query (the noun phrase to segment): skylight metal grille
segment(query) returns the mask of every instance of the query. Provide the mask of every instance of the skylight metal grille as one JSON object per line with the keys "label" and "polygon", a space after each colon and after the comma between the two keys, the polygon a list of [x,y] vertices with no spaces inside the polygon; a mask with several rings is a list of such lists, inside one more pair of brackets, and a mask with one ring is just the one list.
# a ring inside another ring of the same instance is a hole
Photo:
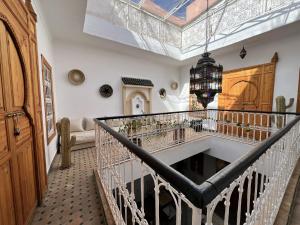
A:
{"label": "skylight metal grille", "polygon": [[[185,10],[190,6],[199,0],[94,0],[99,2],[101,7],[94,9],[89,9],[89,13],[96,15],[116,25],[129,30],[133,32],[142,39],[145,37],[151,38],[156,42],[162,45],[168,44],[177,48],[184,54],[195,49],[203,47],[205,43],[206,13],[203,13],[190,23],[182,27],[174,24],[174,15],[181,13],[180,10]],[[247,23],[251,24],[264,22],[260,18],[271,13],[276,14],[276,10],[281,8],[288,7],[296,2],[299,4],[300,0],[210,0],[210,5],[215,4],[209,9],[208,22],[208,31],[209,41],[214,41],[233,34]],[[147,5],[158,6],[160,13],[156,13],[148,10]],[[160,11],[162,9],[166,11]],[[203,2],[206,0],[201,0]]]}
{"label": "skylight metal grille", "polygon": [[[293,3],[293,0],[226,0],[209,10],[209,14],[208,19],[209,28],[208,32],[210,41],[213,41],[212,38],[216,39],[216,35],[222,36],[224,37],[229,34],[233,34],[238,28],[244,26],[246,22],[252,20],[270,12],[289,5]],[[202,15],[195,21],[191,24],[184,28],[182,32],[182,52],[187,52],[195,48],[203,46],[205,43],[205,33],[206,15]],[[264,22],[259,20],[252,22],[253,23],[257,23]]]}

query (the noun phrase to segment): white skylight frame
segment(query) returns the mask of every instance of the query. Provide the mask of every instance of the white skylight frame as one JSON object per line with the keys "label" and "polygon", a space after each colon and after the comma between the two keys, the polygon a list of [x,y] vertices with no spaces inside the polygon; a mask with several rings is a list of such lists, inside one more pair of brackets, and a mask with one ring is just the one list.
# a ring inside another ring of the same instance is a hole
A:
{"label": "white skylight frame", "polygon": [[[114,1],[118,1],[127,6],[131,11],[136,10],[142,13],[139,20],[146,20],[148,23],[141,23],[143,28],[139,28],[130,26],[126,28],[135,32],[158,40],[164,43],[172,45],[180,49],[183,53],[187,52],[194,47],[205,44],[205,35],[206,13],[202,14],[194,21],[182,28],[171,23],[165,19],[172,15],[189,0],[181,0],[180,4],[175,7],[167,14],[168,16],[164,18],[157,16],[145,10],[140,7],[143,0],[137,5],[128,0],[112,0]],[[293,0],[223,0],[208,10],[209,36],[210,38],[219,33],[221,33],[226,30],[229,30],[251,19],[261,16],[270,11],[275,10],[279,7],[283,7],[295,1]],[[129,10],[128,20],[131,19]],[[154,31],[155,26],[157,26],[154,33],[150,30]],[[132,21],[128,21],[129,25]]]}
{"label": "white skylight frame", "polygon": [[[181,60],[200,54],[205,44],[205,35],[206,13],[203,14],[188,25],[181,27],[175,25],[167,20],[154,15],[128,0],[88,0],[100,3],[98,9],[87,7],[86,17],[93,16],[100,18],[114,25],[130,32],[131,36],[134,40],[130,41],[122,40],[122,36],[116,36],[108,34],[104,34],[105,30],[99,32],[95,32],[95,26],[97,23],[86,25],[84,30],[88,33],[138,47],[142,49],[169,56]],[[210,8],[208,12],[209,26],[209,50],[218,48],[227,44],[232,44],[236,42],[265,32],[295,21],[299,20],[300,4],[300,0],[223,0]],[[280,19],[279,23],[271,26],[272,20]],[[253,35],[244,33],[243,29],[248,29],[248,32],[253,32]],[[236,31],[240,32],[237,39],[235,36]],[[108,8],[103,8],[103,3],[106,3]],[[256,22],[255,29],[250,26]],[[283,17],[289,17],[285,21]],[[260,26],[261,20],[264,25]],[[292,13],[288,11],[290,8]]]}

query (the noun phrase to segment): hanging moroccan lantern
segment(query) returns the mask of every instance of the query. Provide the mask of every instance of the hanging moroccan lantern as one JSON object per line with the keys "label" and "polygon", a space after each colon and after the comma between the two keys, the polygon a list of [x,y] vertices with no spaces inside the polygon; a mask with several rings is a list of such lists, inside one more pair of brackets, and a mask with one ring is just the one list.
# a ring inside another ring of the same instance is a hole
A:
{"label": "hanging moroccan lantern", "polygon": [[193,66],[190,71],[190,94],[196,94],[198,102],[202,104],[205,109],[208,104],[213,101],[215,95],[222,92],[222,80],[223,66],[216,64],[214,59],[210,57],[210,52],[205,52],[199,60],[195,68]]}

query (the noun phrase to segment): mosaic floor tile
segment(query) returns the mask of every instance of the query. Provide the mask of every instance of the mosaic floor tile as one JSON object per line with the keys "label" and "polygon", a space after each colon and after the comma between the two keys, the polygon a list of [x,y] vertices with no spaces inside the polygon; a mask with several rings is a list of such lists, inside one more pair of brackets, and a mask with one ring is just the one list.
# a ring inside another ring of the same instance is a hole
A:
{"label": "mosaic floor tile", "polygon": [[73,164],[71,168],[64,170],[60,170],[61,155],[57,155],[54,160],[48,178],[48,191],[42,205],[37,208],[33,220],[32,225],[48,225],[46,224],[57,225],[106,225],[103,209],[97,190],[96,184],[93,171],[96,166],[96,153],[94,148],[87,149],[72,152],[72,162]]}

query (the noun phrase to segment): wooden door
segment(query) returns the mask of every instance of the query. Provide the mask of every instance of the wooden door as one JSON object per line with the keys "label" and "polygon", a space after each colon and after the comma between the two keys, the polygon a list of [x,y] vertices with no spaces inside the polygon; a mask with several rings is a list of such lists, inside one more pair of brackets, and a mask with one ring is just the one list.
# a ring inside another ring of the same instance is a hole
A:
{"label": "wooden door", "polygon": [[32,125],[31,126],[30,118],[25,110],[25,92],[26,88],[24,74],[24,66],[20,51],[15,43],[14,38],[6,25],[0,20],[0,144],[0,177],[1,181],[0,186],[0,224],[28,224],[31,217],[37,201],[35,172]]}
{"label": "wooden door", "polygon": [[218,99],[219,109],[234,110],[257,111],[272,111],[273,93],[276,64],[278,60],[278,55],[275,53],[270,63],[263,64],[229,71],[225,71],[223,75],[222,88],[223,90]]}
{"label": "wooden door", "polygon": [[[278,60],[277,52],[269,63],[224,72],[222,84],[223,90],[222,94],[219,95],[219,109],[230,110],[257,111],[272,111],[273,94],[275,73],[276,64]],[[270,121],[266,115],[256,115],[252,113],[241,115],[243,114],[232,112],[222,112],[218,117],[223,118],[230,123],[247,126],[251,125],[260,126],[269,126]],[[252,131],[248,131],[248,128],[242,128],[239,126],[226,125],[218,128],[222,132],[227,132],[233,135],[241,136],[242,135],[252,139],[253,137],[257,140],[265,139],[267,137],[266,132],[262,131],[258,132]]]}

